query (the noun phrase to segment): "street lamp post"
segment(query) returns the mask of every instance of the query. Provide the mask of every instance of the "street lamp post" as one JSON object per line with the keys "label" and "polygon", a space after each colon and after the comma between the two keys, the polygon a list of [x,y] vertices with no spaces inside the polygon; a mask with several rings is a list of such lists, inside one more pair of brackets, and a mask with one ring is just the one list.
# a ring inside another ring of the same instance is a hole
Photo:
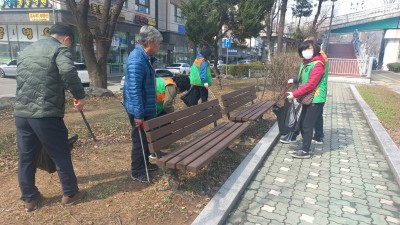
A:
{"label": "street lamp post", "polygon": [[331,0],[332,2],[332,6],[330,20],[328,34],[327,36],[326,51],[325,50],[326,54],[328,54],[329,48],[329,42],[331,30],[332,22],[334,11],[334,5],[335,1],[338,1],[336,0]]}

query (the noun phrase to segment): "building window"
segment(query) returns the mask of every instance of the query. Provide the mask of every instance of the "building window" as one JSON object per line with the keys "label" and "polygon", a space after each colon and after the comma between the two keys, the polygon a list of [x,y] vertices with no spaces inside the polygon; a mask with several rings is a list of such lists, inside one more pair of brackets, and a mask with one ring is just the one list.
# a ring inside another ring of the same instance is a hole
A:
{"label": "building window", "polygon": [[175,4],[175,22],[182,24],[183,22],[183,17],[181,11],[181,9],[177,6]]}
{"label": "building window", "polygon": [[141,13],[150,14],[150,0],[135,0],[135,10]]}

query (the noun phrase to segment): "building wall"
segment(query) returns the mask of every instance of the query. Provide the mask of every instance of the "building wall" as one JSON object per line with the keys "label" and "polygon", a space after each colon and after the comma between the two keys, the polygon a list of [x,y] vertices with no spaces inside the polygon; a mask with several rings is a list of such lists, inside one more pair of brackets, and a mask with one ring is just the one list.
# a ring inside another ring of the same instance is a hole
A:
{"label": "building wall", "polygon": [[388,70],[387,65],[389,63],[399,62],[400,50],[400,29],[391,29],[386,32],[384,37],[385,41],[387,41],[384,53],[382,69],[384,70]]}

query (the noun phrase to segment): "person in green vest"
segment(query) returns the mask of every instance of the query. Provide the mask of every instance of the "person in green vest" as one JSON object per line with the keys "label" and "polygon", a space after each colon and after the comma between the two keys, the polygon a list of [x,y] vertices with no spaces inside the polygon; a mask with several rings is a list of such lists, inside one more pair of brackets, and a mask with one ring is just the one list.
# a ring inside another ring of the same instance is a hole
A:
{"label": "person in green vest", "polygon": [[157,112],[157,116],[161,116],[169,113],[174,112],[174,108],[173,103],[175,98],[177,94],[182,93],[190,89],[190,81],[188,76],[183,75],[181,76],[175,76],[172,78],[166,78],[156,77],[156,92]]}
{"label": "person in green vest", "polygon": [[190,82],[193,93],[193,97],[196,101],[196,106],[199,99],[201,98],[202,103],[208,101],[208,89],[212,84],[211,69],[208,61],[211,55],[211,49],[208,47],[203,47],[200,54],[198,54],[192,65],[190,73]]}
{"label": "person in green vest", "polygon": [[291,82],[298,83],[298,88],[292,92],[287,92],[287,97],[289,101],[299,98],[306,95],[311,92],[315,92],[310,105],[303,104],[298,123],[299,123],[299,131],[301,132],[303,139],[302,147],[291,154],[292,158],[310,158],[310,147],[313,137],[313,130],[317,121],[317,119],[322,113],[323,108],[326,101],[327,91],[327,81],[328,79],[326,67],[326,59],[320,53],[320,47],[316,44],[314,40],[306,40],[299,45],[298,51],[299,55],[304,59],[300,67],[297,77]]}

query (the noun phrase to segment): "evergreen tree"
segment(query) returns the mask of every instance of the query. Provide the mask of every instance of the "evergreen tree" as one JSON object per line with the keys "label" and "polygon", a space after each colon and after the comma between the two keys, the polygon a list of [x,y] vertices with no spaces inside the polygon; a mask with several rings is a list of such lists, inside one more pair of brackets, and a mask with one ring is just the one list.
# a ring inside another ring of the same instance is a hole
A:
{"label": "evergreen tree", "polygon": [[293,15],[294,16],[299,18],[298,29],[300,26],[301,18],[304,17],[308,17],[311,15],[312,11],[312,5],[309,0],[296,0],[296,5],[292,7]]}

